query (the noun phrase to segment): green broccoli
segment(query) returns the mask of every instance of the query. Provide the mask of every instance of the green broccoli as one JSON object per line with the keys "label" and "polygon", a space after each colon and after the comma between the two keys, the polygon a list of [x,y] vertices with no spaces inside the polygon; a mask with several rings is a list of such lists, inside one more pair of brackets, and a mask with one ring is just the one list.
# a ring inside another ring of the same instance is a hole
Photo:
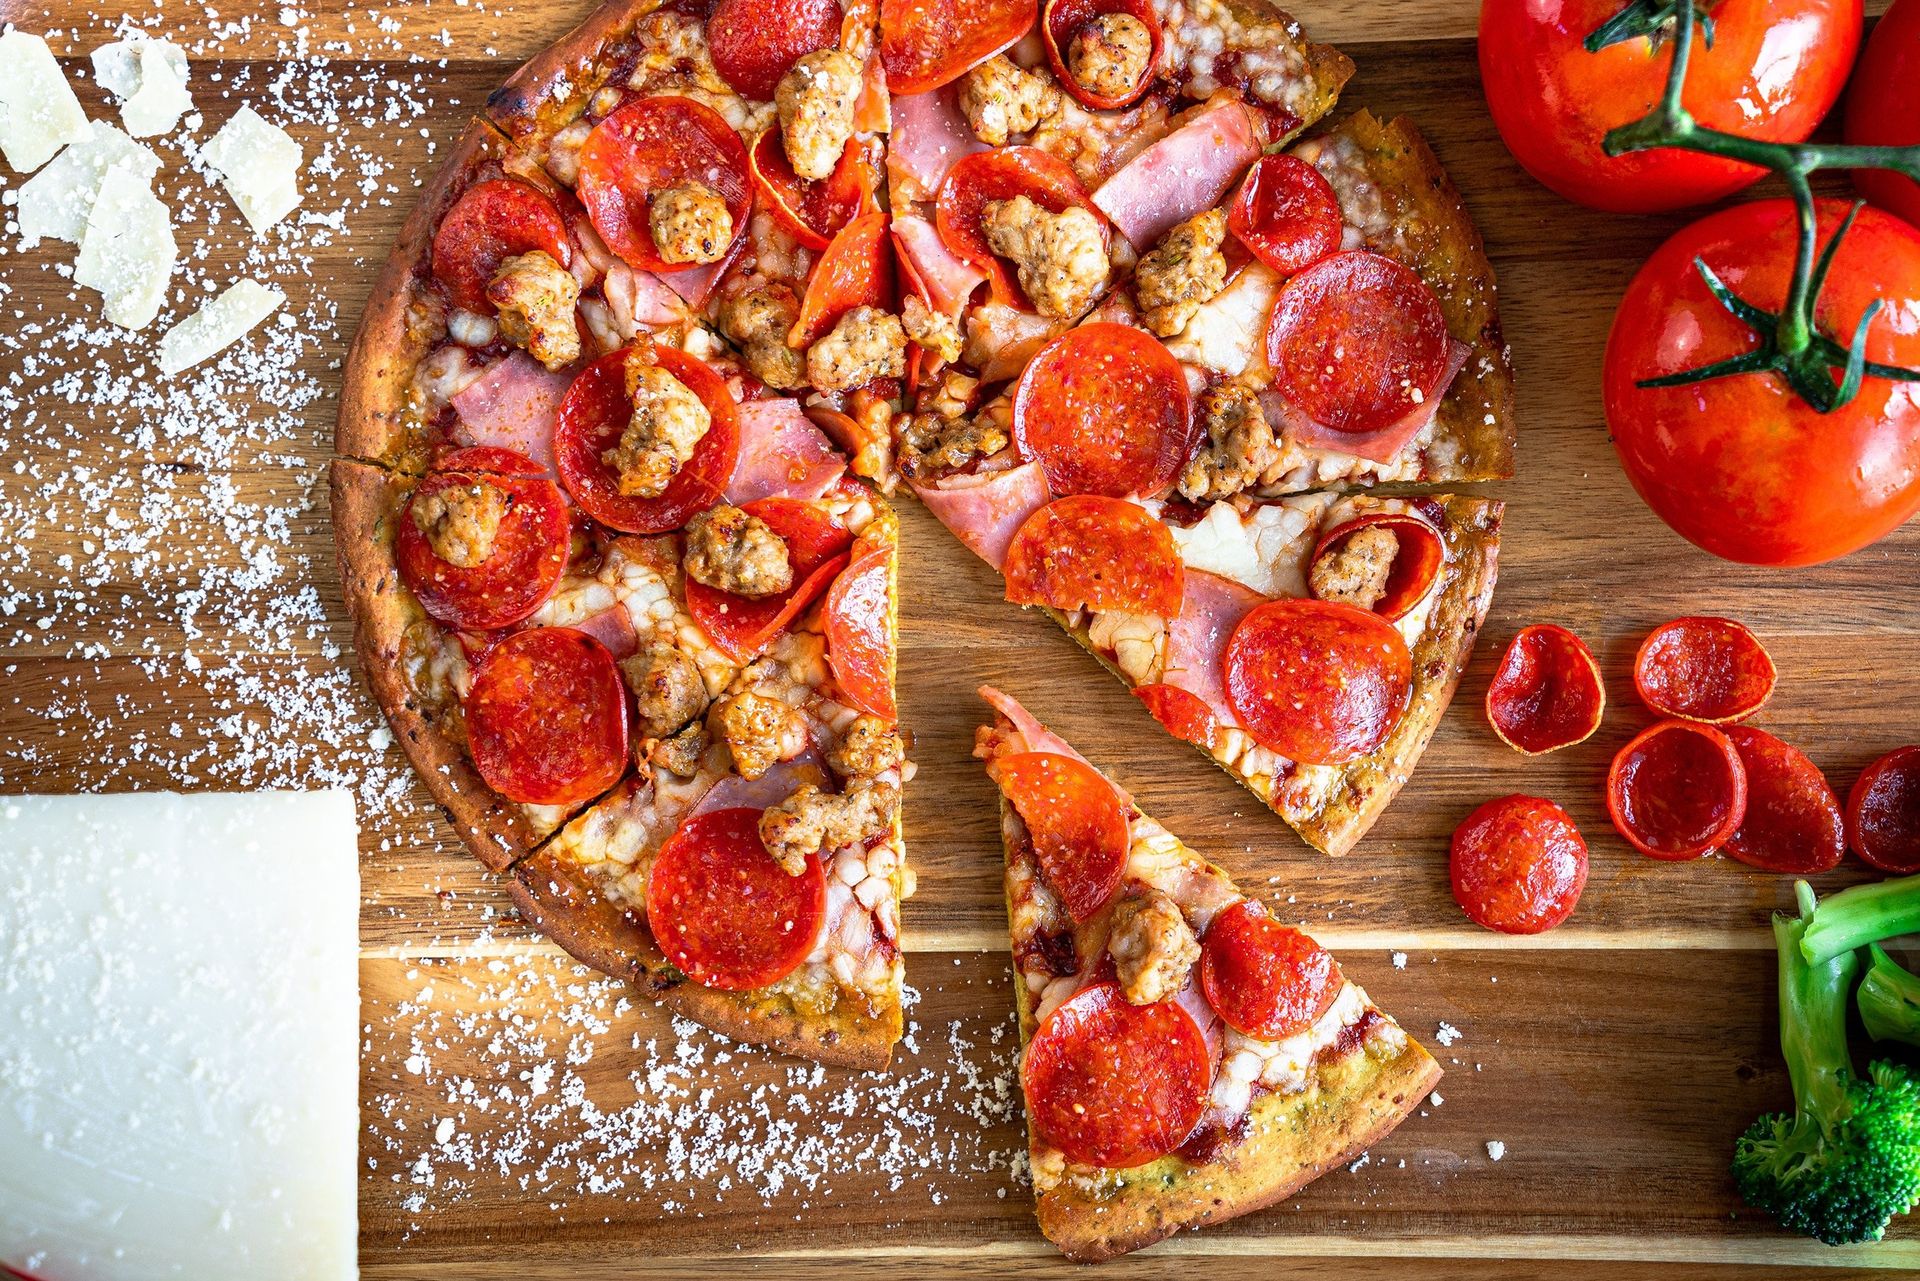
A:
{"label": "green broccoli", "polygon": [[[1810,964],[1818,965],[1869,943],[1920,930],[1920,875],[1852,887],[1821,900],[1800,944],[1803,955]],[[1805,883],[1796,883],[1796,891]]]}
{"label": "green broccoli", "polygon": [[1869,946],[1871,960],[1855,997],[1865,1029],[1875,1041],[1890,1040],[1920,1047],[1920,978],[1892,959],[1877,942]]}
{"label": "green broccoli", "polygon": [[1802,947],[1814,909],[1813,891],[1802,882],[1798,885],[1800,917],[1775,915],[1773,925],[1778,952],[1781,1043],[1795,1098],[1795,1111],[1760,1116],[1736,1142],[1731,1172],[1745,1202],[1772,1215],[1785,1227],[1832,1245],[1881,1239],[1888,1222],[1920,1201],[1920,1082],[1895,1063],[1874,1063],[1866,1079],[1854,1075],[1847,1045],[1846,1006],[1858,959],[1850,949],[1821,964],[1809,964]]}

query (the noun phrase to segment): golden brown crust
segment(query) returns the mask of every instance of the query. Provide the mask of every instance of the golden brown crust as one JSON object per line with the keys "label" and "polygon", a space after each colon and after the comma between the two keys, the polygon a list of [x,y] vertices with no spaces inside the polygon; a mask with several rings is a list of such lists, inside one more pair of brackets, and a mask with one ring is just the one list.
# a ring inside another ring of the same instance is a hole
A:
{"label": "golden brown crust", "polygon": [[523,146],[542,139],[583,113],[591,96],[610,81],[616,71],[630,63],[637,49],[632,36],[639,20],[662,6],[663,0],[607,0],[576,28],[531,59],[489,96],[485,115],[504,135]]}
{"label": "golden brown crust", "polygon": [[1241,21],[1276,22],[1297,34],[1294,47],[1304,59],[1314,88],[1298,126],[1274,140],[1287,141],[1332,111],[1344,86],[1356,72],[1356,65],[1349,57],[1332,46],[1315,43],[1305,37],[1298,23],[1289,13],[1267,0],[1226,0],[1226,7]]}

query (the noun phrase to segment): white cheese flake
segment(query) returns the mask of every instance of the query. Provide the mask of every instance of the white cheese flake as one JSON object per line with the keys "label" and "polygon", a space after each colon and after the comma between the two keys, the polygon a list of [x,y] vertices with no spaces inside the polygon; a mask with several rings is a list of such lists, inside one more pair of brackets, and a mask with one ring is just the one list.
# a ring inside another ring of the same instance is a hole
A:
{"label": "white cheese flake", "polygon": [[187,85],[189,70],[186,52],[173,42],[138,36],[104,45],[92,54],[96,82],[121,99],[121,111],[128,133],[136,138],[170,134],[193,104]]}
{"label": "white cheese flake", "polygon": [[0,36],[0,148],[12,169],[24,173],[37,170],[68,144],[84,141],[89,136],[88,119],[43,38],[15,28]]}
{"label": "white cheese flake", "polygon": [[18,225],[21,249],[35,248],[42,238],[54,238],[78,244],[85,233],[88,218],[109,168],[118,163],[131,169],[138,177],[149,182],[159,173],[160,162],[153,152],[110,123],[95,120],[87,139],[69,145],[53,160],[20,187],[18,194]]}
{"label": "white cheese flake", "polygon": [[286,299],[279,290],[262,285],[250,279],[241,279],[174,326],[161,338],[158,347],[160,370],[167,377],[212,357],[247,334],[282,305]]}
{"label": "white cheese flake", "polygon": [[299,144],[277,126],[265,120],[249,106],[242,106],[200,151],[200,159],[220,175],[220,181],[257,235],[265,232],[292,211],[300,202],[299,173],[303,157]]}
{"label": "white cheese flake", "polygon": [[137,331],[152,322],[160,309],[177,255],[168,209],[150,190],[150,182],[134,164],[120,163],[109,166],[91,211],[74,268],[75,281],[102,293],[109,322]]}
{"label": "white cheese flake", "polygon": [[1488,1157],[1495,1162],[1502,1160],[1506,1152],[1506,1144],[1500,1140],[1488,1140],[1485,1145]]}

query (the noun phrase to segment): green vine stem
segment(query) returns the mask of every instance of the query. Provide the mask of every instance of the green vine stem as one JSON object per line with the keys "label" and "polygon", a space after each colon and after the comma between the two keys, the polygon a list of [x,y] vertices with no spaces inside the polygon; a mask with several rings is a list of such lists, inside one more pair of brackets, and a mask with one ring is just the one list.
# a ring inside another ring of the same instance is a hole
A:
{"label": "green vine stem", "polygon": [[1745,373],[1776,372],[1819,413],[1829,413],[1852,401],[1865,377],[1920,382],[1920,372],[1864,360],[1868,326],[1881,308],[1878,300],[1863,313],[1846,347],[1819,329],[1815,314],[1820,291],[1843,236],[1851,227],[1860,207],[1857,202],[1823,250],[1818,243],[1817,213],[1809,175],[1821,170],[1844,168],[1887,168],[1920,182],[1920,146],[1872,146],[1765,142],[1700,125],[1681,103],[1696,27],[1711,48],[1712,19],[1696,16],[1695,0],[1633,0],[1585,39],[1590,53],[1630,39],[1647,39],[1656,49],[1670,42],[1674,54],[1660,103],[1648,115],[1611,130],[1603,142],[1609,156],[1663,147],[1691,151],[1753,164],[1782,176],[1797,209],[1799,233],[1787,301],[1777,315],[1738,297],[1697,257],[1694,265],[1717,300],[1757,334],[1758,348],[1740,356],[1637,384],[1643,387],[1675,386]]}

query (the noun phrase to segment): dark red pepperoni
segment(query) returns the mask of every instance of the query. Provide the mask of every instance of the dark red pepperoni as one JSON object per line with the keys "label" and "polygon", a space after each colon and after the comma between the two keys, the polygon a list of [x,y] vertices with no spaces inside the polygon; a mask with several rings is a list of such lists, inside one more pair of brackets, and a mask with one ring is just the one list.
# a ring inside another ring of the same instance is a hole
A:
{"label": "dark red pepperoni", "polygon": [[1407,708],[1412,686],[1412,657],[1401,634],[1377,615],[1350,605],[1312,600],[1274,600],[1257,607],[1244,618],[1228,640],[1225,659],[1226,694],[1236,717],[1257,742],[1287,759],[1304,764],[1342,764],[1372,752],[1385,742]]}
{"label": "dark red pepperoni", "polygon": [[1179,614],[1184,592],[1184,568],[1169,530],[1138,505],[1121,499],[1078,496],[1059,499],[1036,511],[1020,526],[1007,550],[1003,566],[1008,601],[1064,609],[1123,610],[1171,619]]}
{"label": "dark red pepperoni", "polygon": [[576,191],[596,231],[610,248],[633,267],[648,271],[683,269],[686,264],[668,264],[660,255],[648,219],[653,195],[681,182],[700,181],[724,199],[733,220],[733,243],[745,233],[753,199],[746,147],[725,120],[710,107],[685,97],[662,95],[633,99],[597,124],[581,148]]}
{"label": "dark red pepperoni", "polygon": [[1130,845],[1127,809],[1112,784],[1090,766],[1072,757],[1049,753],[1029,752],[994,758],[987,770],[1027,826],[1043,879],[1060,898],[1075,921],[1085,921],[1107,903],[1120,884]]}
{"label": "dark red pepperoni", "polygon": [[[417,486],[395,520],[395,559],[402,578],[428,615],[457,629],[497,630],[526,619],[550,596],[564,572],[569,557],[570,523],[565,499],[540,466],[522,456],[501,449],[477,448],[449,453]],[[440,558],[413,518],[414,506],[436,492],[484,485],[504,491],[508,504],[489,556],[478,565],[463,568]]]}
{"label": "dark red pepperoni", "polygon": [[1536,934],[1560,925],[1573,913],[1587,878],[1589,852],[1571,816],[1553,802],[1523,795],[1511,795],[1488,801],[1467,817],[1453,833],[1450,852],[1450,876],[1455,899],[1470,919],[1480,926],[1508,934]]}
{"label": "dark red pepperoni", "polygon": [[747,98],[771,102],[781,79],[802,56],[839,45],[843,22],[841,7],[835,0],[719,0],[706,20],[707,42],[715,69],[730,86]]}
{"label": "dark red pepperoni", "polygon": [[456,307],[487,315],[495,310],[485,291],[503,260],[539,249],[564,267],[570,264],[570,242],[564,218],[552,198],[522,180],[503,178],[480,182],[467,190],[443,218],[435,233],[432,249],[432,272],[443,283]]}
{"label": "dark red pepperoni", "polygon": [[750,599],[689,579],[684,583],[688,612],[717,649],[739,664],[756,655],[829,587],[846,564],[852,535],[823,505],[777,496],[746,503],[742,510],[766,523],[787,545],[793,585],[784,593]]}
{"label": "dark red pepperoni", "polygon": [[1829,870],[1839,863],[1845,850],[1844,822],[1840,802],[1818,767],[1800,751],[1767,732],[1735,724],[1724,729],[1741,757],[1747,780],[1747,798],[1744,818],[1722,848],[1735,859],[1766,870],[1797,875],[1808,875]]}
{"label": "dark red pepperoni", "polygon": [[1075,204],[1091,211],[1100,223],[1104,250],[1110,245],[1110,228],[1069,166],[1045,151],[1032,147],[1004,147],[965,156],[950,168],[936,195],[935,225],[939,235],[951,253],[987,273],[994,300],[1029,310],[1033,309],[1008,265],[993,253],[983,228],[986,204],[1023,195],[1055,215]]}
{"label": "dark red pepperoni", "polygon": [[832,237],[858,213],[870,194],[875,178],[857,142],[847,146],[833,173],[823,180],[811,181],[797,176],[788,160],[779,129],[770,126],[757,138],[749,153],[755,185],[769,210],[803,247],[815,251],[827,249]]}
{"label": "dark red pepperoni", "polygon": [[1717,617],[1683,617],[1662,625],[1650,633],[1635,656],[1635,686],[1644,704],[1659,715],[1716,723],[1739,721],[1755,713],[1771,696],[1777,675],[1773,662],[1756,636],[1741,623]]}
{"label": "dark red pepperoni", "polygon": [[1524,628],[1511,640],[1489,685],[1485,704],[1487,719],[1497,735],[1510,746],[1531,756],[1584,742],[1601,726],[1605,704],[1605,691],[1599,667],[1589,648],[1573,633],[1556,625],[1542,624]]}
{"label": "dark red pepperoni", "polygon": [[1015,41],[1035,24],[1038,0],[880,0],[879,47],[889,92],[902,96],[928,92],[953,81]]}
{"label": "dark red pepperoni", "polygon": [[1325,177],[1313,165],[1288,154],[1265,155],[1250,169],[1228,212],[1228,229],[1259,260],[1286,278],[1339,250],[1344,226],[1338,198]]}
{"label": "dark red pepperoni", "polygon": [[574,806],[595,798],[619,781],[626,767],[629,723],[627,694],[610,652],[594,638],[571,628],[537,628],[508,635],[487,651],[476,667],[462,709],[474,764],[489,786],[511,800],[537,805]]}
{"label": "dark red pepperoni", "polygon": [[1216,718],[1206,701],[1188,690],[1171,684],[1153,684],[1136,688],[1132,691],[1147,707],[1151,713],[1173,736],[1211,751],[1219,729]]}
{"label": "dark red pepperoni", "polygon": [[1334,957],[1303,932],[1274,921],[1260,903],[1245,899],[1217,915],[1203,938],[1200,965],[1201,984],[1209,1003],[1227,1024],[1244,1035],[1276,1041],[1307,1029],[1330,1008],[1344,983]]}
{"label": "dark red pepperoni", "polygon": [[841,574],[830,592],[826,611],[827,655],[841,698],[858,709],[892,722],[898,717],[894,691],[896,643],[895,629],[896,615],[892,605],[893,549],[889,546],[874,546],[862,550],[857,546],[855,559]]}
{"label": "dark red pepperoni", "polygon": [[800,310],[789,342],[802,349],[828,333],[845,313],[861,305],[887,310],[894,309],[894,256],[887,232],[886,213],[875,211],[854,218],[837,232],[809,275]]}
{"label": "dark red pepperoni", "polygon": [[748,990],[763,987],[793,972],[813,949],[825,911],[825,878],[817,855],[809,855],[799,876],[786,873],[765,850],[758,832],[761,809],[743,807],[711,810],[689,818],[662,846],[650,872],[646,908],[649,926],[667,960],[701,985],[726,990]]}
{"label": "dark red pepperoni", "polygon": [[1669,719],[1646,729],[1615,755],[1607,780],[1607,804],[1614,826],[1635,848],[1652,857],[1674,861],[1696,858],[1722,845],[1739,827],[1747,805],[1747,781],[1741,757],[1729,736],[1712,726]]}
{"label": "dark red pepperoni", "polygon": [[1180,363],[1159,340],[1139,329],[1107,322],[1090,322],[1050,341],[1029,363],[1017,383],[1012,406],[1014,436],[1023,455],[1039,461],[1054,495],[1094,494],[1109,497],[1153,497],[1165,492],[1178,476],[1192,444],[1188,386]]}
{"label": "dark red pepperoni", "polygon": [[1883,871],[1902,874],[1920,872],[1920,746],[1905,746],[1888,753],[1869,765],[1850,791],[1847,806],[1846,827],[1848,843],[1866,863]]}
{"label": "dark red pepperoni", "polygon": [[[1162,59],[1163,43],[1162,26],[1152,0],[1047,0],[1039,26],[1049,63],[1060,86],[1082,104],[1097,110],[1118,109],[1137,101],[1151,85]],[[1096,19],[1109,14],[1132,15],[1149,29],[1151,45],[1146,70],[1132,88],[1118,96],[1101,96],[1089,90],[1070,74],[1070,54],[1073,38]]]}
{"label": "dark red pepperoni", "polygon": [[1387,621],[1398,621],[1424,600],[1431,591],[1447,559],[1444,541],[1432,523],[1411,512],[1373,512],[1350,518],[1323,534],[1316,546],[1311,563],[1316,566],[1323,558],[1340,554],[1354,535],[1366,529],[1386,530],[1395,536],[1396,548],[1383,595],[1369,608]]}

